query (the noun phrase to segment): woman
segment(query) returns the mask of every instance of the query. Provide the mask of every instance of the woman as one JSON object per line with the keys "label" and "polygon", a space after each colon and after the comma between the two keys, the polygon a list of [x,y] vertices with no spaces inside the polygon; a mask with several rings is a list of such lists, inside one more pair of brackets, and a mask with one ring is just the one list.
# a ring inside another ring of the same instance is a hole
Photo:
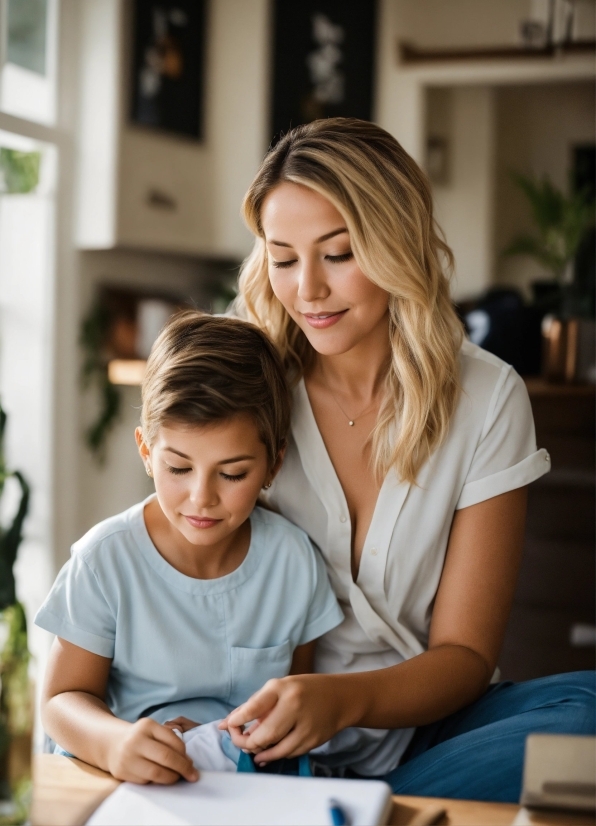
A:
{"label": "woman", "polygon": [[[317,673],[271,681],[227,719],[237,745],[258,752],[257,763],[306,752],[329,740],[354,754],[348,762],[350,774],[385,777],[398,793],[514,801],[519,797],[525,736],[532,731],[591,733],[594,729],[594,675],[560,675],[523,684],[492,683],[511,605],[523,543],[527,485],[551,469],[547,452],[536,448],[531,409],[524,383],[508,365],[466,341],[450,301],[448,283],[453,257],[434,223],[430,188],[421,170],[390,135],[371,122],[330,118],[291,130],[269,153],[245,197],[244,216],[257,241],[241,272],[238,311],[268,331],[281,352],[295,386],[292,437],[282,469],[269,492],[269,504],[307,531],[322,551],[346,620],[318,643]],[[251,733],[243,734],[241,726],[258,717],[262,723]]]}

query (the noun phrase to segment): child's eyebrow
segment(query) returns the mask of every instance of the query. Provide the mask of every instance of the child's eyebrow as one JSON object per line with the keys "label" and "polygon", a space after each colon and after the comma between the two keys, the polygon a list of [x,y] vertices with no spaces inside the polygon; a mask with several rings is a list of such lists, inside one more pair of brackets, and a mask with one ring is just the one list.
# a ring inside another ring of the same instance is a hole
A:
{"label": "child's eyebrow", "polygon": [[[244,460],[254,460],[256,457],[252,455],[247,454],[243,455],[240,455],[222,460],[217,463],[221,465],[228,464],[238,462]],[[192,461],[190,456],[187,455],[180,451],[168,446],[164,447],[165,451],[171,452],[187,460]]]}

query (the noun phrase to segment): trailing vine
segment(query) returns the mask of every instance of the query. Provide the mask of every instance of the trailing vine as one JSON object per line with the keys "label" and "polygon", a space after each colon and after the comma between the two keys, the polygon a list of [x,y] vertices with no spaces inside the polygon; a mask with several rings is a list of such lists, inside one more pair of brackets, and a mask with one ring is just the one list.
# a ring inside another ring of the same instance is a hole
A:
{"label": "trailing vine", "polygon": [[83,354],[80,377],[82,388],[86,390],[95,385],[100,399],[100,409],[94,421],[85,431],[85,442],[100,463],[105,462],[107,437],[119,417],[121,406],[121,397],[119,389],[109,381],[107,359],[104,345],[110,326],[111,320],[109,311],[100,301],[96,301],[87,317],[82,321],[79,339]]}

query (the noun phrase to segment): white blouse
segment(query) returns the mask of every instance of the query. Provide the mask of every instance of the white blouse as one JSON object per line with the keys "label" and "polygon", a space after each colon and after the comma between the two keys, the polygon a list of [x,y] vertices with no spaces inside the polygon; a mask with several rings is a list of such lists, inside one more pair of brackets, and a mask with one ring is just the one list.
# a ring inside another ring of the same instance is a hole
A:
{"label": "white blouse", "polygon": [[[317,426],[303,381],[295,388],[291,435],[285,461],[266,498],[269,505],[307,532],[325,558],[330,579],[345,615],[343,623],[325,635],[317,646],[316,671],[323,672],[355,672],[389,667],[427,650],[433,603],[439,584],[454,512],[529,483],[551,470],[548,452],[537,449],[532,413],[526,387],[512,367],[466,340],[460,352],[462,392],[445,441],[421,469],[416,486],[399,480],[391,470],[383,482],[363,548],[357,580],[353,582],[351,570],[351,521],[345,496]],[[414,729],[383,730],[353,729],[340,734],[334,751],[341,745],[354,754],[342,760],[364,775],[387,773],[397,765]]]}

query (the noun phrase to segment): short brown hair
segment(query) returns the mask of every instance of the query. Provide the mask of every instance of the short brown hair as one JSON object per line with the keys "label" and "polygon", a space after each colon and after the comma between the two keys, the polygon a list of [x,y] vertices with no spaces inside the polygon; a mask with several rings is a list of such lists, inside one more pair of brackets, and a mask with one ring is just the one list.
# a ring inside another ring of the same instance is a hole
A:
{"label": "short brown hair", "polygon": [[142,386],[141,425],[145,442],[151,445],[160,426],[170,422],[201,425],[225,420],[239,414],[247,414],[254,420],[262,441],[266,447],[269,461],[272,466],[285,443],[290,423],[291,400],[282,364],[276,349],[265,333],[252,324],[235,318],[219,317],[193,310],[176,313],[167,323],[152,348]]}

